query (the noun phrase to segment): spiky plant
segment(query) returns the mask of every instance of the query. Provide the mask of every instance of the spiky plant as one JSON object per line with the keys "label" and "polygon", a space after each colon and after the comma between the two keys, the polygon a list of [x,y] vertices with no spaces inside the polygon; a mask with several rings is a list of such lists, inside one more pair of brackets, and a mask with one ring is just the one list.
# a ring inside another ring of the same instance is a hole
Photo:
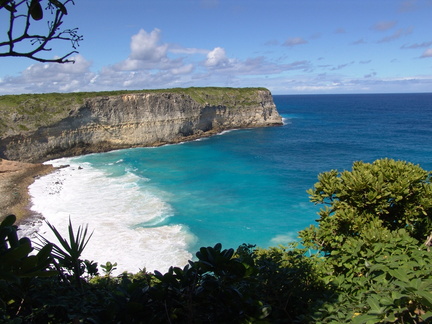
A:
{"label": "spiky plant", "polygon": [[81,275],[83,274],[86,267],[85,262],[80,258],[93,233],[88,234],[88,225],[83,226],[79,226],[77,231],[75,234],[74,232],[71,220],[69,217],[68,233],[69,241],[61,235],[54,225],[46,221],[47,224],[54,234],[60,244],[51,243],[48,239],[40,235],[39,236],[43,244],[52,244],[53,248],[52,255],[58,263],[57,264],[60,275],[64,274],[59,267],[62,267],[72,272],[72,277],[78,287],[81,287]]}

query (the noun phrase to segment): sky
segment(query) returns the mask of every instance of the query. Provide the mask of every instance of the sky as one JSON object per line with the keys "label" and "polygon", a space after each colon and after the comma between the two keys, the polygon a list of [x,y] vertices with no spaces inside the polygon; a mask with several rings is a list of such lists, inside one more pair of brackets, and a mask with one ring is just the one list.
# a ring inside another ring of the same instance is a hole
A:
{"label": "sky", "polygon": [[[74,64],[42,63],[23,58],[0,57],[0,95],[9,94],[60,92],[154,89],[201,86],[244,87],[266,87],[274,94],[396,93],[413,92],[432,92],[432,0],[85,0],[75,0],[75,5],[68,6],[68,14],[64,20],[64,28],[77,28],[83,39],[73,56]],[[72,50],[69,42],[54,43],[48,57],[62,56]],[[4,13],[0,12],[0,42],[6,33]],[[43,28],[46,21],[34,22],[35,28]]]}

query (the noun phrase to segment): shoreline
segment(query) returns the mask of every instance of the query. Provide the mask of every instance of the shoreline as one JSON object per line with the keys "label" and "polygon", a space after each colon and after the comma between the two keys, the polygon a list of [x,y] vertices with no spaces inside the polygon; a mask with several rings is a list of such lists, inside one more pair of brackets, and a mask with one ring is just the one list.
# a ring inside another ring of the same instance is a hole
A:
{"label": "shoreline", "polygon": [[[16,226],[34,217],[43,216],[38,213],[31,210],[31,197],[29,193],[29,186],[38,178],[51,173],[59,168],[50,164],[24,162],[9,160],[0,158],[0,223],[8,215],[13,214],[17,217]],[[207,138],[222,134],[226,132],[242,129],[247,129],[247,127],[239,128],[223,130],[215,129],[187,136],[174,140],[166,142],[162,141],[146,146],[132,146],[116,148],[102,146],[97,149],[82,148],[78,147],[73,149],[67,153],[62,155],[62,157],[73,157],[83,155],[113,151],[139,147],[158,147],[168,145],[175,145]],[[49,161],[51,158],[45,158],[44,161]],[[275,127],[281,125],[271,125]]]}
{"label": "shoreline", "polygon": [[[59,168],[50,164],[22,162],[4,159],[0,158],[0,223],[7,216],[11,214],[16,215],[16,226],[34,217],[41,216],[40,214],[31,210],[31,197],[29,193],[29,186],[39,177],[50,174]],[[158,147],[168,145],[174,145],[206,138],[221,134],[226,131],[238,130],[237,128],[223,131],[213,130],[184,137],[180,139],[167,142],[158,142],[146,147]],[[143,146],[131,146],[117,149],[104,147],[94,150],[75,148],[72,150],[73,154],[65,154],[61,157],[72,157],[89,154],[100,153],[138,147]]]}
{"label": "shoreline", "polygon": [[31,202],[31,198],[29,194],[28,188],[38,177],[46,175],[57,169],[53,166],[39,163],[37,164],[27,163],[0,159],[0,222],[9,214],[14,214],[17,218],[17,224],[32,216],[36,216],[36,213],[30,210]]}

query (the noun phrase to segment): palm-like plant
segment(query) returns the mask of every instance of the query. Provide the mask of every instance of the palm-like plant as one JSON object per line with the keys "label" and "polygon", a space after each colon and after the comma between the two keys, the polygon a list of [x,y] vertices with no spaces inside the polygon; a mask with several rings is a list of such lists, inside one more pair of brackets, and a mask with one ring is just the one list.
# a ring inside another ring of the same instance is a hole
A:
{"label": "palm-like plant", "polygon": [[77,286],[81,288],[81,276],[86,268],[85,263],[81,258],[82,253],[89,241],[93,233],[88,234],[88,224],[85,227],[79,226],[76,235],[74,232],[70,217],[69,219],[68,232],[69,240],[65,239],[53,225],[47,221],[45,221],[58,240],[59,244],[52,243],[47,239],[40,235],[39,236],[43,244],[53,244],[52,256],[59,262],[56,265],[60,274],[63,275],[63,273],[59,267],[63,267],[72,272],[71,276],[74,280]]}

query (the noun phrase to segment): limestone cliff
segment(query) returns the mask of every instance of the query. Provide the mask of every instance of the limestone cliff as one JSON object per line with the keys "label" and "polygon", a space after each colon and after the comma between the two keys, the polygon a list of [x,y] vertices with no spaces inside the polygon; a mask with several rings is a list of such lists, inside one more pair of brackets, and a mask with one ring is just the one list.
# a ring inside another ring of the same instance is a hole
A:
{"label": "limestone cliff", "polygon": [[201,92],[194,88],[195,92],[181,91],[135,92],[116,95],[85,98],[80,105],[72,105],[67,110],[67,116],[42,126],[13,133],[4,133],[0,139],[0,157],[8,159],[29,162],[39,162],[55,158],[86,153],[141,146],[152,146],[183,141],[210,135],[228,129],[270,126],[282,124],[282,120],[276,109],[270,92],[264,88],[252,89],[237,89],[213,88],[207,93],[204,87]]}

